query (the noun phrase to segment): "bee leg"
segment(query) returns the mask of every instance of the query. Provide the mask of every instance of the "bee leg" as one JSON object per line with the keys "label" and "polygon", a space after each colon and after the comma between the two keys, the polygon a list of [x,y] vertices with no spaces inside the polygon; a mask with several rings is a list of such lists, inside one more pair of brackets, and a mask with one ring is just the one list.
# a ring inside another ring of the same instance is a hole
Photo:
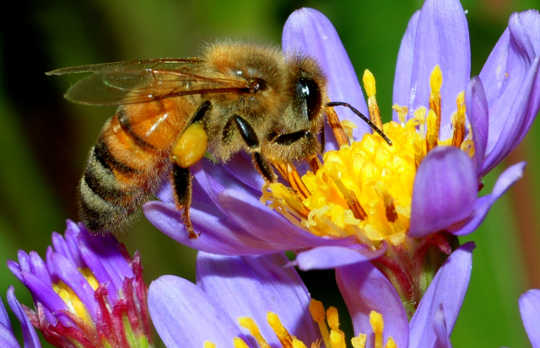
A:
{"label": "bee leg", "polygon": [[275,182],[277,178],[269,163],[260,152],[260,144],[257,136],[254,130],[248,122],[248,121],[237,115],[234,115],[233,118],[238,130],[244,141],[252,153],[252,158],[254,165],[257,170],[263,177],[267,182]]}
{"label": "bee leg", "polygon": [[192,177],[188,168],[184,168],[175,163],[173,163],[171,174],[171,183],[173,187],[174,196],[177,208],[183,211],[182,216],[184,224],[189,234],[189,239],[197,238],[198,234],[194,232],[193,226],[191,221],[189,212],[192,198]]}

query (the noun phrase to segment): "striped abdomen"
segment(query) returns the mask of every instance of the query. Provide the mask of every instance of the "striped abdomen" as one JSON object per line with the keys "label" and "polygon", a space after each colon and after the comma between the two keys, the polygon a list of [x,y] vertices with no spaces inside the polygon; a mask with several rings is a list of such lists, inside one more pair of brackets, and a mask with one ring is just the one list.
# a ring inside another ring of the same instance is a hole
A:
{"label": "striped abdomen", "polygon": [[120,228],[130,216],[154,192],[169,168],[169,150],[195,108],[185,97],[166,100],[142,104],[124,105],[119,107],[115,115],[106,122],[96,143],[91,149],[86,169],[80,183],[80,212],[82,220],[88,228],[96,232],[114,231]]}

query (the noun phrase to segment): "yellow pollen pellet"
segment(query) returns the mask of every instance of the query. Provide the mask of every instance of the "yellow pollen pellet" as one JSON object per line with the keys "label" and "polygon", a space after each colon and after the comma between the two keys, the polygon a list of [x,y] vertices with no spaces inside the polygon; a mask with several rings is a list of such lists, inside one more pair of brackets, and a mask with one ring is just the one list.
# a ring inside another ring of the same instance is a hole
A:
{"label": "yellow pollen pellet", "polygon": [[181,168],[187,168],[198,162],[203,157],[206,152],[208,144],[208,136],[201,123],[192,123],[182,134],[177,141],[172,150],[172,158]]}

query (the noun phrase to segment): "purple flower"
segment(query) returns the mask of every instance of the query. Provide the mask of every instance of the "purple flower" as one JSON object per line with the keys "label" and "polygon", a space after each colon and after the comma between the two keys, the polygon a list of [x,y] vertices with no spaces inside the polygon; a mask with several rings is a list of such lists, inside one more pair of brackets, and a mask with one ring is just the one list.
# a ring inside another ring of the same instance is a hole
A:
{"label": "purple flower", "polygon": [[[160,201],[150,202],[144,206],[145,215],[156,227],[175,240],[197,249],[213,253],[242,255],[271,253],[286,250],[298,250],[296,262],[302,269],[339,267],[387,255],[388,246],[399,250],[415,262],[431,245],[449,255],[454,237],[470,233],[482,222],[493,203],[522,175],[524,163],[515,164],[501,174],[491,192],[478,197],[481,178],[510,152],[526,134],[539,108],[540,15],[535,10],[512,15],[507,29],[494,48],[479,77],[470,78],[470,52],[467,20],[458,0],[427,0],[421,9],[412,16],[402,41],[397,60],[394,87],[394,121],[383,125],[376,99],[375,77],[368,71],[362,75],[368,101],[364,98],[352,66],[335,30],[329,20],[318,11],[306,8],[295,11],[286,22],[283,33],[283,48],[288,56],[300,54],[314,57],[327,77],[329,98],[350,103],[382,127],[394,144],[389,146],[348,110],[337,108],[345,130],[351,133],[351,144],[342,146],[338,151],[326,151],[319,169],[300,176],[293,165],[282,167],[284,183],[265,185],[246,156],[239,155],[222,167],[204,160],[194,170],[193,204],[191,214],[194,226],[202,235],[196,239],[189,239],[167,184],[159,195]],[[335,140],[329,139],[326,148],[336,149]]]}
{"label": "purple flower", "polygon": [[[308,292],[294,268],[284,267],[288,259],[280,254],[256,257],[220,256],[199,252],[197,262],[197,284],[179,277],[166,275],[151,283],[149,290],[149,308],[153,323],[159,335],[167,347],[244,347],[238,343],[239,339],[251,347],[292,347],[292,340],[301,341],[307,348],[313,343],[323,341],[326,347],[344,347],[346,340],[344,333],[339,329],[339,319],[336,309],[332,307],[325,310],[321,302],[311,300]],[[377,340],[388,342],[393,340],[397,347],[449,347],[449,336],[464,298],[470,276],[473,244],[469,243],[454,251],[437,274],[409,324],[406,312],[394,288],[382,273],[368,263],[361,263],[339,269],[336,275],[353,321],[356,336],[351,340],[366,343],[353,346],[372,348]]]}
{"label": "purple flower", "polygon": [[[221,348],[237,346],[233,344],[233,339],[237,336],[253,347],[257,338],[253,330],[258,330],[271,347],[281,347],[279,339],[288,339],[275,328],[277,316],[288,333],[309,345],[320,338],[315,325],[309,314],[310,295],[294,268],[283,267],[287,260],[286,256],[279,254],[257,257],[220,256],[199,252],[197,259],[196,285],[185,279],[170,275],[162,276],[150,284],[148,299],[149,309],[153,324],[162,340],[168,348],[177,347],[193,348],[206,347],[205,342],[210,342]],[[268,312],[277,315],[271,318]]]}
{"label": "purple flower", "polygon": [[407,315],[407,310],[403,305],[395,288],[379,270],[366,262],[339,268],[336,271],[337,282],[345,301],[352,319],[355,332],[363,332],[368,334],[368,348],[373,344],[369,319],[370,312],[374,310],[382,314],[384,318],[384,341],[392,337],[398,347],[424,348],[439,347],[451,347],[449,338],[460,310],[469,282],[472,265],[472,251],[475,244],[467,243],[455,250],[438,271],[409,322]]}
{"label": "purple flower", "polygon": [[64,237],[54,231],[52,238],[52,246],[48,247],[45,261],[34,251],[27,253],[21,249],[18,253],[18,262],[8,260],[8,267],[12,272],[30,291],[34,300],[34,309],[24,308],[33,326],[42,332],[44,338],[56,347],[71,347],[78,346],[87,348],[94,347],[152,347],[150,323],[146,300],[146,287],[142,279],[142,268],[139,256],[131,258],[124,247],[112,235],[102,236],[93,236],[81,225],[68,220]]}
{"label": "purple flower", "polygon": [[519,301],[519,307],[523,323],[528,336],[530,341],[533,348],[540,348],[540,289],[533,289],[526,292],[520,296]]}
{"label": "purple flower", "polygon": [[[7,294],[7,299],[10,307],[21,325],[24,344],[24,348],[42,348],[37,334],[23,308],[14,295],[14,287],[9,287]],[[0,299],[0,346],[6,348],[19,348],[21,347],[13,333],[10,321],[5,307],[2,301]]]}

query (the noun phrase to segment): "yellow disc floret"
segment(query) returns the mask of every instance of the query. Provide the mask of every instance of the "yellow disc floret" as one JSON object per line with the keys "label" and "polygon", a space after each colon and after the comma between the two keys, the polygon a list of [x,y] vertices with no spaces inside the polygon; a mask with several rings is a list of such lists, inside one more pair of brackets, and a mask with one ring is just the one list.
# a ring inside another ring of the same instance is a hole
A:
{"label": "yellow disc floret", "polygon": [[[261,201],[280,212],[292,222],[316,235],[337,238],[354,237],[362,244],[376,248],[384,241],[396,246],[405,243],[409,226],[414,181],[418,167],[429,151],[438,146],[446,145],[460,148],[472,155],[474,151],[471,132],[467,130],[464,97],[462,92],[456,97],[457,110],[452,119],[454,132],[449,139],[439,140],[441,118],[441,99],[442,73],[439,67],[435,65],[430,78],[431,93],[429,107],[420,107],[412,112],[412,117],[406,120],[409,111],[405,107],[393,106],[402,122],[389,121],[382,126],[385,135],[392,140],[392,145],[387,144],[380,135],[368,133],[359,141],[343,146],[338,150],[324,153],[322,163],[318,165],[315,171],[309,171],[301,177],[296,173],[291,174],[291,166],[277,165],[286,174],[284,178],[289,184],[276,183],[268,184],[263,191]],[[375,97],[375,80],[371,72],[365,71],[363,78],[367,94],[371,120],[381,119]]]}

